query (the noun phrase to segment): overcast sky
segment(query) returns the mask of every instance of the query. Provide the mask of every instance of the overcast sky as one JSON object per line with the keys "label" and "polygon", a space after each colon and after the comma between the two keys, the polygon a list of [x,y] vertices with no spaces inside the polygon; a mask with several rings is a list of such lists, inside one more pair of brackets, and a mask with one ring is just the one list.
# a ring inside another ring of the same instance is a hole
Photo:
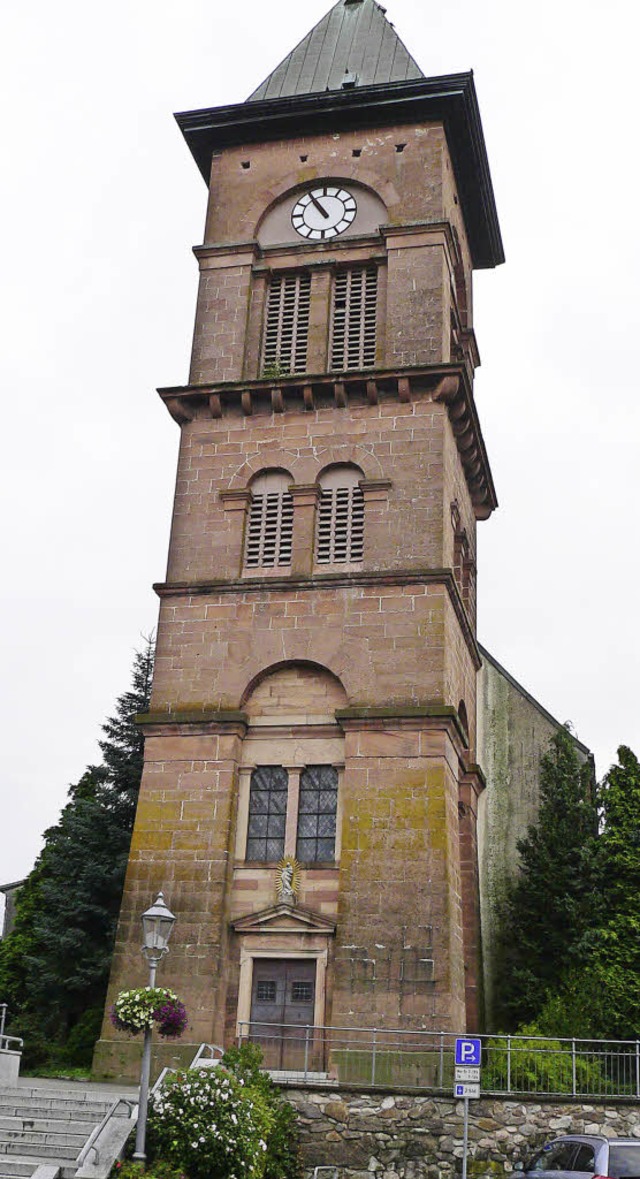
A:
{"label": "overcast sky", "polygon": [[[100,724],[128,685],[133,651],[156,623],[157,603],[150,584],[164,577],[178,435],[154,388],[186,382],[198,271],[190,248],[201,241],[207,190],[172,118],[171,112],[242,101],[331,6],[330,0],[249,0],[223,5],[212,0],[112,0],[108,5],[77,0],[25,0],[0,6],[0,141],[2,153],[0,298],[3,447],[1,785],[0,881],[18,880],[31,868],[44,828],[56,820],[69,786],[98,755]],[[638,16],[628,0],[590,7],[574,0],[542,0],[528,7],[509,0],[388,0],[387,15],[427,76],[474,68],[507,263],[475,278],[475,325],[482,358],[475,393],[501,507],[479,530],[479,639],[528,690],[593,749],[602,775],[622,742],[640,751],[637,675],[640,640],[636,618],[640,557],[636,531],[640,416],[634,348],[640,335],[637,107]]]}

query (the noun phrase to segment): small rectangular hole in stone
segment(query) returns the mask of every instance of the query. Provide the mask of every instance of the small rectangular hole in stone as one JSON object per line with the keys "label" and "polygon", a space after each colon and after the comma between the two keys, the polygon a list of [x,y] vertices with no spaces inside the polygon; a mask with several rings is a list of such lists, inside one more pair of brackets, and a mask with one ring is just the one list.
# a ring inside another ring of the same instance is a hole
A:
{"label": "small rectangular hole in stone", "polygon": [[300,156],[300,161],[303,162],[307,162],[308,159],[308,155],[305,154]]}
{"label": "small rectangular hole in stone", "polygon": [[357,148],[359,149],[353,149],[352,154],[352,156],[359,159],[362,153],[362,149]]}
{"label": "small rectangular hole in stone", "polygon": [[243,169],[247,170],[249,169],[251,165],[250,161],[242,161],[241,165]]}
{"label": "small rectangular hole in stone", "polygon": [[396,144],[396,149],[395,149],[397,153],[401,153],[405,150],[406,144],[407,143],[399,143],[401,144]]}

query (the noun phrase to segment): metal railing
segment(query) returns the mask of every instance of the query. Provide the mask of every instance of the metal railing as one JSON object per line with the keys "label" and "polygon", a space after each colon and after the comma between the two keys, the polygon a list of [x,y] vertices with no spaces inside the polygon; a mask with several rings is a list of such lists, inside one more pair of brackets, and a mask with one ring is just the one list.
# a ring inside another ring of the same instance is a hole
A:
{"label": "metal railing", "polygon": [[79,1171],[90,1153],[94,1153],[96,1165],[100,1160],[100,1152],[98,1146],[98,1140],[108,1123],[115,1117],[121,1106],[126,1108],[127,1112],[125,1116],[130,1123],[134,1126],[133,1112],[137,1104],[136,1100],[118,1097],[112,1103],[109,1109],[105,1114],[99,1124],[94,1127],[89,1137],[76,1158],[76,1167]]}
{"label": "metal railing", "polygon": [[[342,1084],[381,1088],[398,1088],[451,1093],[454,1080],[454,1052],[456,1036],[452,1033],[393,1029],[274,1024],[251,1021],[238,1024],[238,1043],[249,1040],[263,1048],[264,1066],[286,1084],[317,1083],[335,1086]],[[623,1097],[640,1100],[640,1041],[609,1041],[504,1035],[482,1035],[481,1091],[498,1095],[584,1097]]]}
{"label": "metal railing", "polygon": [[24,1044],[22,1037],[6,1035],[4,1031],[8,1009],[8,1004],[4,1003],[0,1003],[0,1050],[5,1051],[22,1052]]}

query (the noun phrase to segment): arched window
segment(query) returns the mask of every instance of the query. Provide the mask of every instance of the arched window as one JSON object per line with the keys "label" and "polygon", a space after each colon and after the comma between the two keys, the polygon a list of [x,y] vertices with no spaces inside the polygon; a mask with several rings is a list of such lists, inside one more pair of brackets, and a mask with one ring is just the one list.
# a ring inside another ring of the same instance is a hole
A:
{"label": "arched window", "polygon": [[362,561],[363,555],[364,533],[364,496],[359,482],[364,476],[358,467],[347,465],[335,465],[322,473],[319,480],[321,494],[317,518],[316,559],[318,563],[329,564],[354,563]]}
{"label": "arched window", "polygon": [[245,566],[249,568],[287,566],[291,564],[293,521],[293,499],[289,491],[292,478],[286,471],[270,471],[257,476],[251,484],[251,499],[246,537]]}

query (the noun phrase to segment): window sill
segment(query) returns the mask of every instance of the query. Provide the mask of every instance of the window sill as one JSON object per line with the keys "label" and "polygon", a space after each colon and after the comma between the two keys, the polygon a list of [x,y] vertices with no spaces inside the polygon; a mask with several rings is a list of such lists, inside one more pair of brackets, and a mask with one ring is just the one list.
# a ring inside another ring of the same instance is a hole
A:
{"label": "window sill", "polygon": [[[267,869],[272,870],[277,868],[280,861],[264,861],[242,860],[235,860],[233,864],[234,869],[250,870],[251,869]],[[339,862],[335,860],[331,861],[304,862],[298,861],[300,869],[305,871],[322,870],[337,870],[339,866]]]}

